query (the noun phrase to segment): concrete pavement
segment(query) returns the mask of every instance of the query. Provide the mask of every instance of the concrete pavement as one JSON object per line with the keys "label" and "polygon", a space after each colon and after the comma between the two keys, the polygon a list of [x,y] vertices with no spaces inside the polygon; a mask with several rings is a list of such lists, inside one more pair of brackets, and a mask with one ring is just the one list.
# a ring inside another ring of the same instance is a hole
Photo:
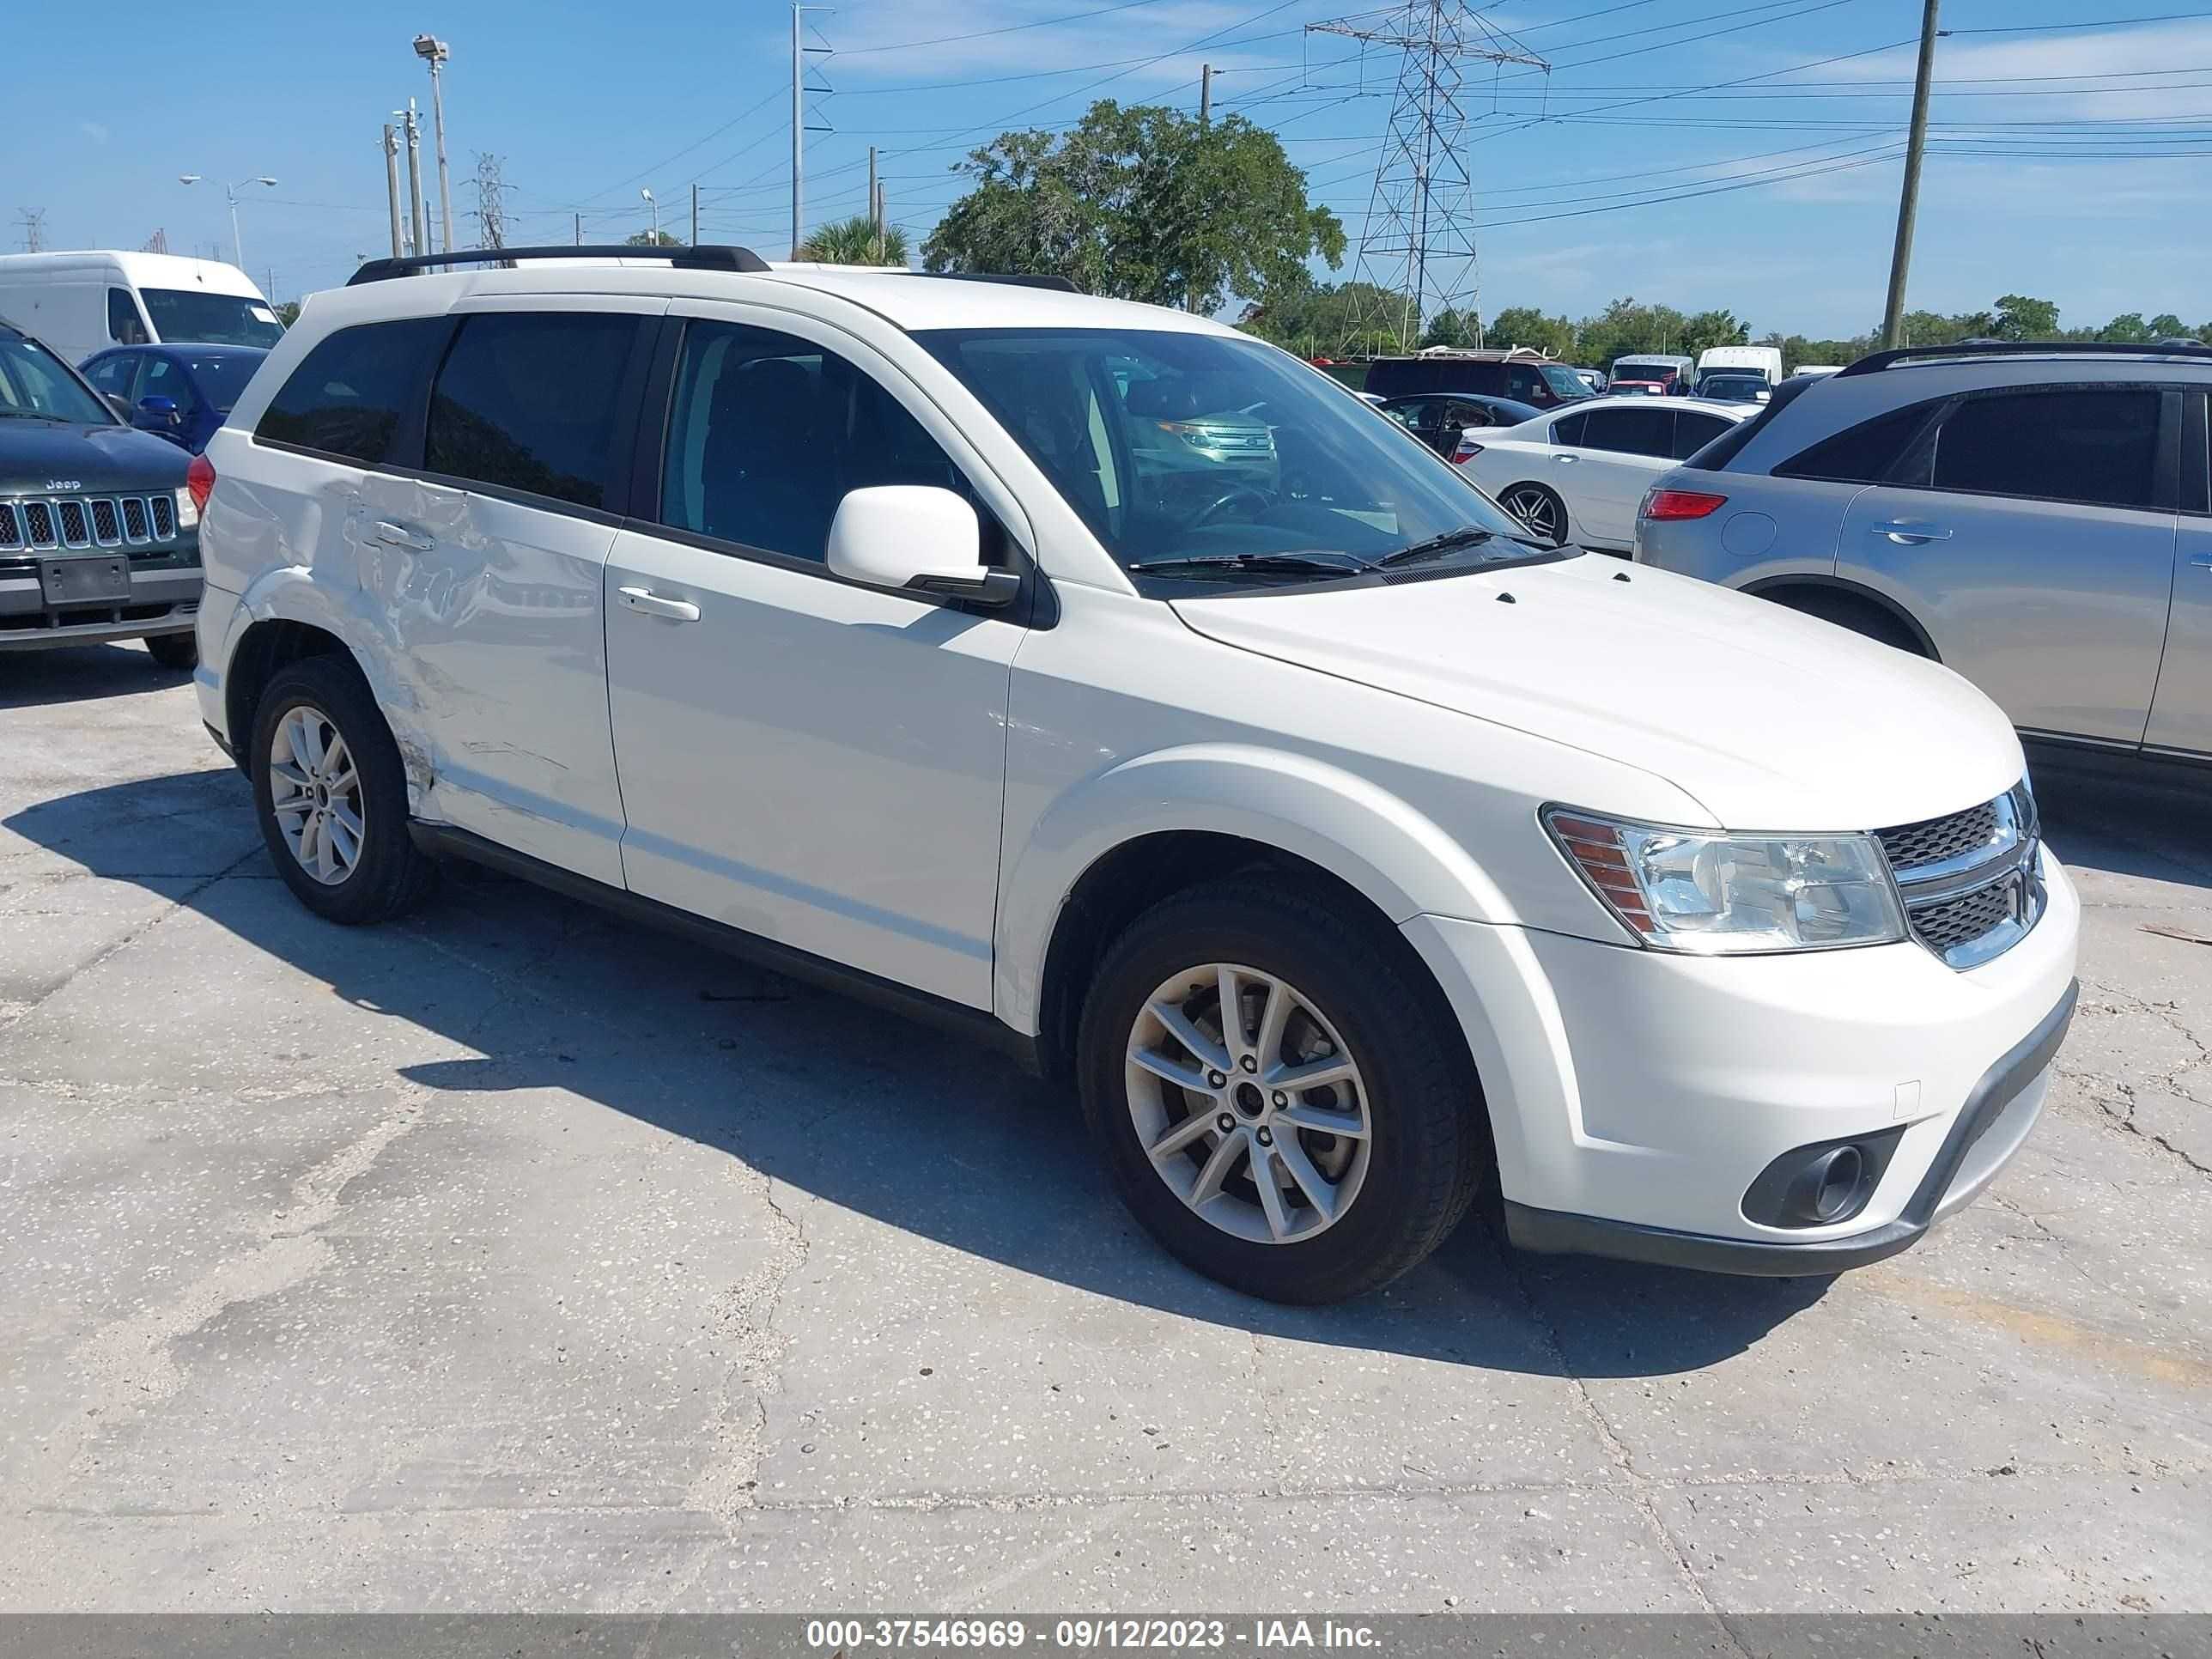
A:
{"label": "concrete pavement", "polygon": [[1294,1311],[1247,1301],[1190,1275],[1149,1245],[1097,1178],[1073,1108],[993,1055],[506,880],[467,872],[404,924],[348,932],[311,918],[272,877],[239,778],[206,742],[185,685],[133,646],[0,658],[0,1610],[574,1608],[1665,1611],[2212,1609],[2212,854],[2201,809],[2045,783],[2047,830],[2088,901],[2081,1008],[2043,1126],[1992,1193],[1903,1258],[1832,1282],[1738,1280],[1512,1255],[1475,1224],[1389,1292],[1344,1308]]}

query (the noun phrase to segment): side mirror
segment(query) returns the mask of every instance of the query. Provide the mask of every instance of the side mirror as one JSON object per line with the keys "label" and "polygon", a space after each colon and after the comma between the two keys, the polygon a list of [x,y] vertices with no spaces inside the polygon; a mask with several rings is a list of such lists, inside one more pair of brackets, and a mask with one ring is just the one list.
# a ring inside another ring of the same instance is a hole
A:
{"label": "side mirror", "polygon": [[161,396],[149,396],[139,400],[137,408],[140,414],[149,421],[165,425],[175,424],[178,417],[178,405],[174,399]]}
{"label": "side mirror", "polygon": [[973,506],[954,491],[936,486],[888,485],[852,489],[841,501],[827,538],[827,563],[832,574],[872,586],[963,599],[993,607],[1010,604],[1019,592],[1020,579],[1015,572],[985,566],[981,560],[981,526]]}

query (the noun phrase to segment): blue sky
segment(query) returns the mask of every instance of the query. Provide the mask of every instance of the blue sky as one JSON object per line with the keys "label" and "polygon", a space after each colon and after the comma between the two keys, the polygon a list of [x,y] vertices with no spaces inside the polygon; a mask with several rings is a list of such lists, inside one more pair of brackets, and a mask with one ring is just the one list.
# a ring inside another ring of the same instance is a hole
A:
{"label": "blue sky", "polygon": [[[477,153],[502,158],[510,240],[567,241],[579,210],[589,239],[616,240],[647,224],[643,185],[684,234],[693,182],[702,190],[702,240],[739,240],[780,258],[788,244],[788,8],[752,0],[612,6],[556,0],[268,8],[204,0],[179,27],[162,25],[151,73],[17,77],[1,173],[8,251],[21,248],[21,208],[44,208],[47,246],[138,246],[159,227],[176,252],[230,246],[222,181],[272,173],[276,189],[251,188],[242,210],[246,262],[281,299],[337,283],[387,242],[379,131],[388,112],[428,88],[409,41],[426,28],[450,41],[447,106],[457,245],[476,241]],[[1554,66],[1551,73],[1470,71],[1485,312],[1521,303],[1581,315],[1617,295],[1734,310],[1761,330],[1850,333],[1878,318],[1890,248],[1918,0],[1504,0],[1480,15]],[[1978,307],[2014,289],[2057,299],[2068,323],[2100,322],[2120,310],[2211,315],[2212,3],[2187,0],[1949,0],[1911,302],[1944,312]],[[881,146],[891,216],[921,236],[961,188],[950,166],[1004,126],[1066,125],[1097,96],[1194,105],[1200,63],[1215,64],[1217,105],[1275,128],[1356,242],[1396,71],[1394,55],[1302,27],[1373,6],[1361,0],[855,0],[809,15],[814,80],[809,152],[808,222],[862,210],[866,145]],[[20,61],[112,65],[118,12],[48,3],[10,20],[10,48]]]}

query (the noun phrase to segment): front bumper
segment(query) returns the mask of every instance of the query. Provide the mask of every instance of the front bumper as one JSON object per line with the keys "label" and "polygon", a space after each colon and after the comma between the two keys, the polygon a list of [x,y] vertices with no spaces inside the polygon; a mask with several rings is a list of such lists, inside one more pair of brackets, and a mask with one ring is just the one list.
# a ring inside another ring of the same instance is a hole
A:
{"label": "front bumper", "polygon": [[[0,652],[70,646],[185,632],[193,629],[204,583],[199,566],[165,563],[151,568],[132,567],[128,599],[118,604],[52,605],[47,603],[33,559],[25,555],[0,571]],[[116,556],[112,550],[103,550],[96,556]]]}
{"label": "front bumper", "polygon": [[[2003,956],[1960,973],[1916,943],[1787,956],[1696,958],[1506,927],[1417,917],[1404,927],[1459,1012],[1486,1093],[1510,1233],[1529,1249],[1580,1251],[1742,1273],[1819,1273],[1864,1264],[1905,1248],[1990,1182],[2033,1127],[2072,1005],[2079,904],[2064,872],[2045,850],[2039,855],[2049,900],[2038,926]],[[1767,1224],[1746,1215],[1746,1195],[1774,1160],[1820,1143],[1860,1137],[1886,1140],[1887,1160],[1866,1199],[1832,1224]]]}

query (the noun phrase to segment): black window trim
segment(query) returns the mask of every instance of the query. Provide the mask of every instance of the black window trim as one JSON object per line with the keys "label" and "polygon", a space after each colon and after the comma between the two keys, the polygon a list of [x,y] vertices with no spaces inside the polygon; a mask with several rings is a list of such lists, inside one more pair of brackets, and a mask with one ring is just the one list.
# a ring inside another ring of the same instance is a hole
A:
{"label": "black window trim", "polygon": [[[674,414],[673,394],[684,337],[693,324],[731,325],[770,333],[785,331],[749,319],[672,312],[661,317],[632,427],[637,436],[626,482],[632,510],[619,521],[621,529],[743,561],[804,574],[843,586],[881,593],[892,591],[841,576],[823,559],[810,559],[661,522],[662,488]],[[1039,630],[1055,626],[1059,613],[1056,595],[1032,553],[999,514],[980,501],[975,503],[980,518],[988,514],[1023,585],[1012,604],[990,607],[963,597],[898,590],[902,598]],[[844,356],[825,343],[792,335],[827,355]],[[948,452],[945,459],[966,477],[969,470]],[[855,373],[868,374],[866,368],[847,357]]]}
{"label": "black window trim", "polygon": [[[2019,384],[1979,388],[1930,400],[1936,412],[1917,428],[1911,439],[1900,447],[1886,476],[1868,486],[2002,501],[2028,501],[2139,513],[2169,514],[2177,511],[2179,485],[2181,395],[2179,388],[2158,382],[2101,380]],[[2087,500],[2077,496],[2030,495],[1938,485],[1932,481],[1912,483],[1895,477],[1906,460],[1918,453],[1964,405],[1996,398],[2105,391],[2147,392],[2159,394],[2159,420],[2154,462],[2153,501],[2145,506]],[[1828,480],[1849,483],[1868,481]]]}
{"label": "black window trim", "polygon": [[2184,394],[2178,461],[2179,471],[2179,512],[2193,516],[2212,516],[2212,412],[2208,412],[2208,392],[2202,387],[2188,389]]}

